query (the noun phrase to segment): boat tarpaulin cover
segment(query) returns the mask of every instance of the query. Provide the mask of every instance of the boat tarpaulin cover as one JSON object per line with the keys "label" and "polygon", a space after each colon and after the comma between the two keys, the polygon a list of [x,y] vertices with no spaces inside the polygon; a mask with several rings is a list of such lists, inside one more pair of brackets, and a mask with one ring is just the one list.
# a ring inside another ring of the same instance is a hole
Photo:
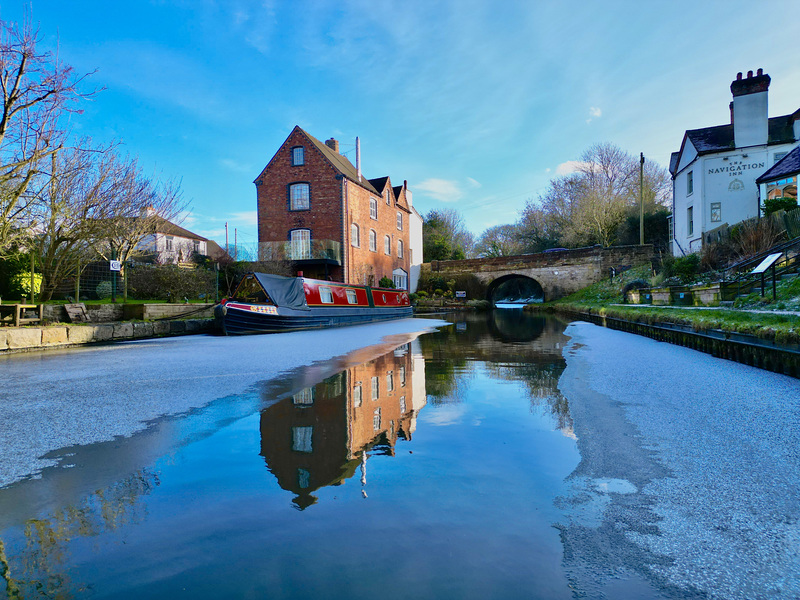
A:
{"label": "boat tarpaulin cover", "polygon": [[279,306],[302,310],[310,310],[306,302],[302,279],[262,273],[253,273],[266,292],[274,303]]}

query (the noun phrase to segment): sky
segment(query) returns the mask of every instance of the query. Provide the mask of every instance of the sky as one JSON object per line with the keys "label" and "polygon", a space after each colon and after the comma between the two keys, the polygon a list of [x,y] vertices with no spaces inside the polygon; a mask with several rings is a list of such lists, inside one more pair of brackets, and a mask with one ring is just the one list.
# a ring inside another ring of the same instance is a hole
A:
{"label": "sky", "polygon": [[297,124],[319,139],[337,138],[343,152],[355,163],[355,137],[360,137],[362,171],[369,179],[389,175],[396,186],[407,180],[418,212],[455,207],[475,236],[494,225],[516,222],[525,203],[544,193],[551,178],[567,173],[590,145],[607,142],[666,167],[670,153],[679,149],[685,130],[729,123],[730,83],[738,73],[761,68],[771,76],[769,116],[788,114],[800,108],[800,61],[781,19],[796,12],[796,0],[661,1],[487,0],[101,0],[0,0],[0,20],[20,22],[26,19],[39,29],[41,49],[51,50],[79,73],[90,73],[83,89],[101,89],[69,123],[76,136],[89,136],[97,143],[117,142],[154,177],[179,181],[189,206],[181,225],[198,234],[224,244],[226,221],[231,243],[254,247],[257,242],[255,179]]}

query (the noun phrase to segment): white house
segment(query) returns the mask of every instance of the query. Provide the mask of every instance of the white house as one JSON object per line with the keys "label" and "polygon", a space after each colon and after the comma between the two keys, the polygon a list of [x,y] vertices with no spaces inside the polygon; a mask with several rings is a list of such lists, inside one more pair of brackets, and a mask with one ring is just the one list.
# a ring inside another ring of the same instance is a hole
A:
{"label": "white house", "polygon": [[730,86],[733,97],[730,107],[731,124],[686,131],[679,151],[671,154],[670,169],[673,181],[673,207],[671,239],[673,255],[680,256],[698,251],[714,237],[708,233],[723,225],[731,225],[759,215],[763,200],[756,180],[797,146],[800,139],[800,108],[792,114],[768,118],[768,90],[771,79],[760,68],[755,76],[751,70],[744,79],[740,72]]}
{"label": "white house", "polygon": [[149,217],[155,221],[155,232],[145,237],[139,244],[139,249],[144,252],[154,254],[158,262],[162,264],[177,264],[190,262],[193,255],[209,255],[208,240],[156,215]]}

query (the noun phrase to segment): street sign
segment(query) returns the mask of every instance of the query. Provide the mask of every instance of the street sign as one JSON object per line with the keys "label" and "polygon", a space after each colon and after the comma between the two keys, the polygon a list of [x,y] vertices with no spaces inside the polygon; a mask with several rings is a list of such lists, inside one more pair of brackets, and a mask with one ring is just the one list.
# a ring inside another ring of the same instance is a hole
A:
{"label": "street sign", "polygon": [[782,256],[782,253],[775,253],[768,256],[757,266],[750,273],[756,274],[763,273],[771,266]]}
{"label": "street sign", "polygon": [[455,297],[458,298],[466,298],[466,291],[456,291],[455,293]]}
{"label": "street sign", "polygon": [[110,261],[109,262],[109,267],[110,271],[121,271],[121,261],[116,260],[112,260]]}

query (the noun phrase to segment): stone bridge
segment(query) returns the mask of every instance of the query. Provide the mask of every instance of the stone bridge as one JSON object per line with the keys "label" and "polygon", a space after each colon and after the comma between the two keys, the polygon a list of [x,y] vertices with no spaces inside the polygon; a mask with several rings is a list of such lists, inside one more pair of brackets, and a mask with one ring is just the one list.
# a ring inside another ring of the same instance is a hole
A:
{"label": "stone bridge", "polygon": [[462,274],[473,274],[487,286],[487,297],[491,302],[498,286],[514,279],[532,280],[536,289],[540,289],[544,301],[554,300],[570,294],[610,276],[612,267],[618,272],[630,267],[650,264],[654,256],[653,245],[633,246],[620,246],[604,248],[599,246],[569,250],[561,250],[535,254],[492,258],[440,261],[431,261],[430,267],[433,274],[439,274],[447,279]]}

